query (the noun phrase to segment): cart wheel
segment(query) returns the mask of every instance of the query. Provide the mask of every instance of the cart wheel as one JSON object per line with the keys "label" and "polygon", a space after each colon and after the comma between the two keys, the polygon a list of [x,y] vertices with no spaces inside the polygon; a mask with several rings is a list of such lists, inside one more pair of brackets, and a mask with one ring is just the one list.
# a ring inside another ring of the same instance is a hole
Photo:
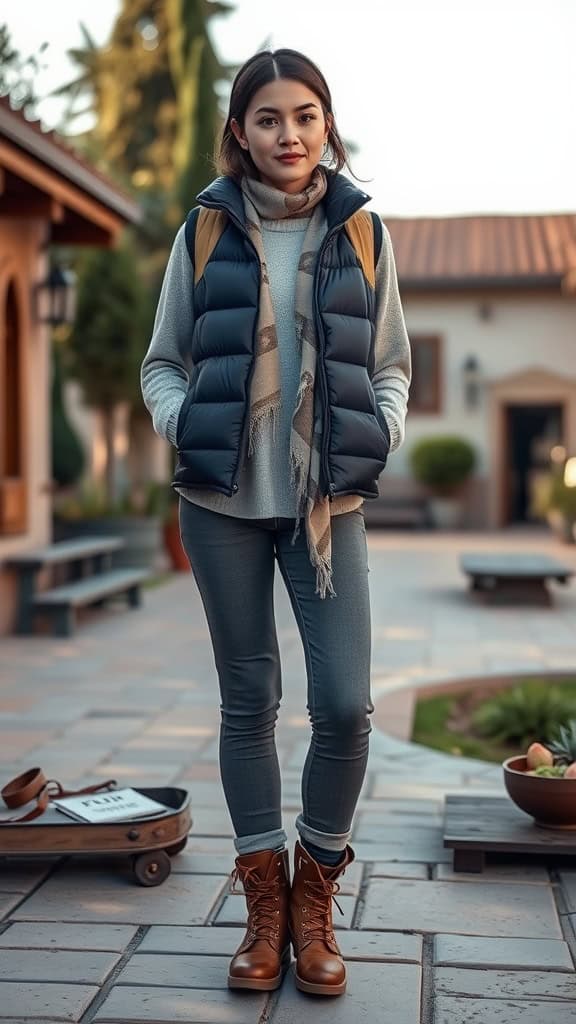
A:
{"label": "cart wheel", "polygon": [[134,858],[133,865],[134,874],[138,882],[142,885],[147,887],[160,885],[171,874],[171,864],[170,859],[166,853],[162,850],[158,850],[138,855]]}
{"label": "cart wheel", "polygon": [[165,848],[165,852],[170,856],[174,856],[181,852],[186,847],[188,840],[187,836],[183,838],[183,839],[169,847]]}

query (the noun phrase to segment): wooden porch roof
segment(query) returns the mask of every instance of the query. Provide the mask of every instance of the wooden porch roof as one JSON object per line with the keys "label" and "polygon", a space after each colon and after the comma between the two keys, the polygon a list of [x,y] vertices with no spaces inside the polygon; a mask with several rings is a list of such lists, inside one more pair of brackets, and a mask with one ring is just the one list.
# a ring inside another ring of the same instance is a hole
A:
{"label": "wooden porch roof", "polygon": [[28,121],[21,111],[12,109],[8,97],[0,97],[0,217],[10,217],[44,219],[51,223],[50,241],[54,244],[112,245],[126,224],[138,222],[141,216],[140,208],[134,200],[71,148],[53,132],[43,132],[39,121]]}

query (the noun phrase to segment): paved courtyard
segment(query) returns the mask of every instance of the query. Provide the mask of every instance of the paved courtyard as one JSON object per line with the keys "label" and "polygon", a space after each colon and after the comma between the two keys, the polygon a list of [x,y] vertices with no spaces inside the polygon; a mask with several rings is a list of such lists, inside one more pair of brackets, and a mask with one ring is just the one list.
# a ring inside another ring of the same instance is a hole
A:
{"label": "paved courtyard", "polygon": [[[46,637],[0,640],[0,783],[34,765],[71,787],[111,777],[126,785],[184,785],[192,795],[193,828],[187,849],[174,859],[172,875],[157,889],[135,885],[125,859],[0,861],[0,1022],[134,1022],[252,1024],[294,1024],[298,1021],[410,1024],[565,1024],[576,1021],[576,873],[569,858],[559,865],[528,858],[489,863],[483,874],[455,874],[442,840],[442,804],[447,791],[504,795],[500,766],[429,751],[404,739],[414,688],[433,681],[522,672],[576,670],[576,579],[568,588],[554,587],[555,607],[530,609],[486,608],[471,600],[457,565],[459,552],[500,549],[542,551],[576,566],[576,549],[556,544],[547,534],[448,535],[369,533],[373,618],[373,694],[375,703],[369,767],[351,841],[357,858],[342,878],[341,914],[334,907],[334,920],[350,977],[346,996],[322,1000],[297,992],[291,971],[275,994],[227,991],[227,962],[240,940],[245,912],[244,896],[228,892],[233,859],[232,832],[218,777],[218,698],[215,672],[201,605],[191,575],[147,591],[141,611],[108,610],[92,616],[70,641]],[[277,581],[278,621],[284,670],[284,696],[278,732],[286,829],[293,843],[299,803],[299,781],[308,741],[303,654],[281,581]]]}

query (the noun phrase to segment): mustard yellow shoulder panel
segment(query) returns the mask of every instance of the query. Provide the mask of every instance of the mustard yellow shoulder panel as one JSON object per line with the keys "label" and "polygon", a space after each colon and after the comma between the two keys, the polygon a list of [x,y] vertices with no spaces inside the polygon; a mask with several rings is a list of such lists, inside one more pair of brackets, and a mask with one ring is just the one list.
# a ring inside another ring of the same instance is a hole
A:
{"label": "mustard yellow shoulder panel", "polygon": [[372,216],[368,211],[359,210],[345,222],[345,229],[355,250],[362,267],[365,276],[373,289],[375,285],[374,231]]}
{"label": "mustard yellow shoulder panel", "polygon": [[194,270],[194,283],[196,284],[204,272],[205,267],[226,225],[226,215],[223,211],[208,209],[201,206],[196,225],[195,235]]}

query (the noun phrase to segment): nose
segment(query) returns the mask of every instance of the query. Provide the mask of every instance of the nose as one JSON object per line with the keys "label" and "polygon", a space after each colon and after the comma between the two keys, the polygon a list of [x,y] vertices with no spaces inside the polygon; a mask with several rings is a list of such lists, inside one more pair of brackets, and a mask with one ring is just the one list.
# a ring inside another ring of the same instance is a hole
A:
{"label": "nose", "polygon": [[288,123],[281,126],[279,138],[279,144],[283,146],[288,146],[298,144],[298,136],[295,127]]}

